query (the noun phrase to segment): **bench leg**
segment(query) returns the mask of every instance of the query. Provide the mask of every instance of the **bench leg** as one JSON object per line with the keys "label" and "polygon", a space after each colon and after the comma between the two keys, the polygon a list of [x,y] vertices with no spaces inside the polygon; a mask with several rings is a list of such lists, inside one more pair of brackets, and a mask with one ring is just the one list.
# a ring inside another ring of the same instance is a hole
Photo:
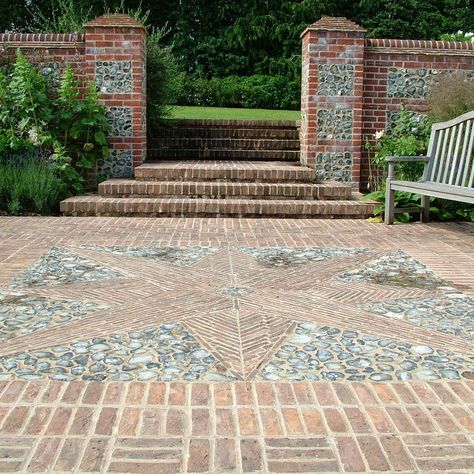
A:
{"label": "bench leg", "polygon": [[389,225],[393,224],[394,220],[394,192],[391,188],[390,184],[387,182],[386,190],[385,213],[385,224]]}
{"label": "bench leg", "polygon": [[429,196],[423,196],[422,194],[421,199],[422,210],[421,217],[421,222],[427,223],[430,219],[430,200]]}

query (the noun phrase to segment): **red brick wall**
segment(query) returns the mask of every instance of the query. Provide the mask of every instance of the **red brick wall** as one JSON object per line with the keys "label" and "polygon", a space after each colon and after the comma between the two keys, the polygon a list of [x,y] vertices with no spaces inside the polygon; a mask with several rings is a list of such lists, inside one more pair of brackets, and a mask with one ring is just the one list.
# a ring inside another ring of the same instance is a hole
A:
{"label": "red brick wall", "polygon": [[[463,42],[381,39],[367,39],[365,42],[364,61],[363,114],[363,135],[370,138],[377,131],[385,129],[386,125],[387,111],[399,111],[403,104],[410,111],[424,113],[427,109],[425,98],[403,97],[389,97],[387,88],[389,68],[406,69],[418,69],[422,68],[440,71],[474,71],[474,47],[472,43]],[[367,183],[368,171],[368,161],[367,152],[363,151],[363,165],[361,171],[361,182],[364,187]]]}
{"label": "red brick wall", "polygon": [[[402,87],[401,97],[392,97],[395,87],[389,87],[389,76],[400,74],[414,75],[421,69],[427,70],[426,75],[433,76],[432,72],[451,71],[455,70],[474,71],[474,45],[470,43],[435,41],[364,39],[364,30],[357,25],[343,18],[324,17],[304,31],[302,37],[303,47],[301,154],[301,161],[315,169],[322,179],[340,179],[354,183],[364,189],[367,183],[368,169],[368,158],[363,145],[365,138],[386,127],[387,112],[400,110],[403,103],[410,111],[422,113],[426,111],[425,94],[412,93],[411,87]],[[352,135],[342,140],[330,138],[331,133],[325,133],[324,128],[332,129],[318,119],[320,113],[328,114],[341,109],[352,110]],[[343,80],[339,81],[339,91],[335,85],[334,75],[325,73],[332,66],[336,69],[344,65],[351,65],[352,71],[343,71]],[[349,180],[345,171],[341,170],[342,162],[333,159],[343,155],[350,156],[352,164],[352,175]],[[348,79],[352,76],[352,88],[347,87]]]}

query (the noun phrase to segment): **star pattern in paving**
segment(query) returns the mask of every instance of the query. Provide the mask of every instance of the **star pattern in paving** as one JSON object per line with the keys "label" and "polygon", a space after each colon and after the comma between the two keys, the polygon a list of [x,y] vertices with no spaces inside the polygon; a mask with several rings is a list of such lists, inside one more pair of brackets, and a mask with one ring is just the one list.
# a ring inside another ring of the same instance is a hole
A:
{"label": "star pattern in paving", "polygon": [[70,322],[41,329],[32,334],[20,335],[1,343],[0,357],[61,345],[66,345],[74,341],[105,337],[114,334],[160,327],[167,324],[179,324],[225,366],[226,370],[238,379],[247,380],[254,378],[301,322],[334,327],[344,330],[358,329],[366,334],[409,340],[421,344],[443,348],[447,346],[462,353],[473,354],[472,345],[467,341],[423,327],[416,328],[408,322],[374,315],[367,310],[366,305],[371,302],[409,298],[423,298],[439,294],[439,288],[420,288],[412,285],[380,284],[366,280],[349,281],[339,278],[349,270],[361,268],[388,253],[380,250],[366,250],[362,252],[335,253],[320,260],[301,264],[272,266],[248,252],[244,252],[237,248],[224,248],[208,253],[187,266],[123,253],[87,248],[73,247],[62,249],[85,261],[92,261],[121,278],[61,283],[35,287],[14,288],[28,295],[56,300],[71,300],[108,305],[108,309],[91,312]]}

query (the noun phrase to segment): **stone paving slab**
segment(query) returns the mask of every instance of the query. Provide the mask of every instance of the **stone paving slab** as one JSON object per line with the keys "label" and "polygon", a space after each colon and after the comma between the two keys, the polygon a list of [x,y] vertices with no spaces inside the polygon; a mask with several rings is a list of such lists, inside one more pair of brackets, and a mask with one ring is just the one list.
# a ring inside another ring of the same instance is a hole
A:
{"label": "stone paving slab", "polygon": [[28,218],[0,217],[0,472],[472,472],[474,461],[474,306],[474,226],[470,224],[413,224],[388,227],[355,220],[150,219],[102,218]]}

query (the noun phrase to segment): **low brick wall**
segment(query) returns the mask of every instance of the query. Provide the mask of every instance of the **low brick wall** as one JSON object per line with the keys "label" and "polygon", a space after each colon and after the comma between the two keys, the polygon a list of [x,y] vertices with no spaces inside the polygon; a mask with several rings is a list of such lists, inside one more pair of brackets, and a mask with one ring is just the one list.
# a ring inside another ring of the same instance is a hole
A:
{"label": "low brick wall", "polygon": [[102,16],[86,24],[84,34],[38,34],[12,33],[0,34],[0,59],[3,64],[12,61],[19,48],[39,69],[49,82],[57,85],[67,64],[72,65],[82,82],[95,81],[99,89],[100,97],[106,108],[107,119],[111,127],[110,140],[110,158],[98,161],[97,172],[106,177],[130,177],[133,173],[133,169],[144,161],[146,156],[146,33],[143,26],[128,16],[114,14]]}
{"label": "low brick wall", "polygon": [[391,126],[403,105],[415,113],[426,113],[426,98],[431,84],[445,72],[462,71],[474,74],[474,43],[462,42],[381,39],[365,39],[365,30],[358,25],[344,18],[324,17],[303,32],[301,156],[302,162],[316,169],[320,179],[340,179],[354,183],[362,188],[366,186],[368,174],[368,158],[363,145],[366,137]]}

